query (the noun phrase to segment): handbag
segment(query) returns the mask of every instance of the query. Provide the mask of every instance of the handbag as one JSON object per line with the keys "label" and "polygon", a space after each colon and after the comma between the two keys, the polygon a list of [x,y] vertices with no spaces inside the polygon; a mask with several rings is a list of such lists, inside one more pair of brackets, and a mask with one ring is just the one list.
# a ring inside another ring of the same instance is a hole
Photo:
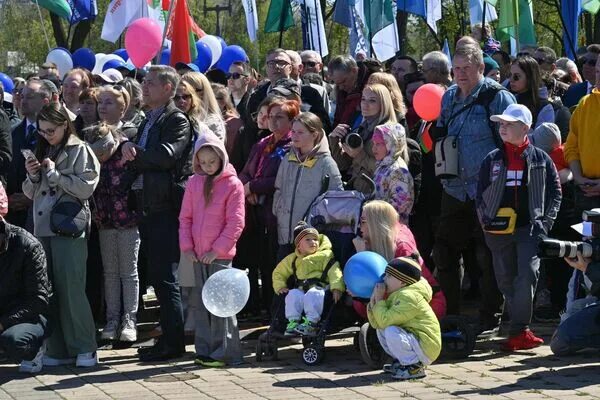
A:
{"label": "handbag", "polygon": [[455,136],[445,136],[437,141],[435,144],[435,175],[440,178],[449,179],[458,177],[458,138]]}
{"label": "handbag", "polygon": [[74,238],[80,237],[87,229],[90,219],[90,212],[87,206],[79,199],[64,193],[58,200],[52,208],[50,215],[50,227],[52,232],[58,235]]}
{"label": "handbag", "polygon": [[504,207],[499,209],[495,218],[491,222],[484,226],[484,231],[491,234],[513,234],[515,229],[516,223],[517,215],[514,209],[509,207]]}

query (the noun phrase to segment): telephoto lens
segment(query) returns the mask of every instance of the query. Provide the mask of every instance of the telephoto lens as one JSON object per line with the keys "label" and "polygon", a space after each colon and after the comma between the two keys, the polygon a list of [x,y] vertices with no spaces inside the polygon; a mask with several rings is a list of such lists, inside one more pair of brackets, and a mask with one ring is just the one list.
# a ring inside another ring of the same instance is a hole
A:
{"label": "telephoto lens", "polygon": [[557,239],[547,238],[542,240],[538,244],[538,256],[541,258],[564,258],[562,257],[576,258],[578,250],[582,255],[584,257],[592,257],[594,250],[592,245],[587,242],[582,242],[562,241]]}
{"label": "telephoto lens", "polygon": [[344,138],[344,143],[348,146],[353,149],[357,149],[358,148],[363,144],[363,140],[361,136],[356,132],[352,132],[348,133]]}

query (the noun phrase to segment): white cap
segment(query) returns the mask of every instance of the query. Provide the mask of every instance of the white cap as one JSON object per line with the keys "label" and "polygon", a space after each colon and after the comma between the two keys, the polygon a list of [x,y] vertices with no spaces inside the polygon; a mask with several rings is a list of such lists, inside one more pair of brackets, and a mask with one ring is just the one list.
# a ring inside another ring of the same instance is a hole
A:
{"label": "white cap", "polygon": [[530,111],[526,106],[519,104],[510,104],[501,115],[494,115],[490,117],[490,120],[494,122],[506,121],[507,122],[515,122],[519,121],[530,127],[532,123],[532,115]]}
{"label": "white cap", "polygon": [[101,73],[96,75],[102,78],[105,82],[110,83],[115,83],[119,82],[123,80],[123,75],[118,70],[111,68],[109,68]]}

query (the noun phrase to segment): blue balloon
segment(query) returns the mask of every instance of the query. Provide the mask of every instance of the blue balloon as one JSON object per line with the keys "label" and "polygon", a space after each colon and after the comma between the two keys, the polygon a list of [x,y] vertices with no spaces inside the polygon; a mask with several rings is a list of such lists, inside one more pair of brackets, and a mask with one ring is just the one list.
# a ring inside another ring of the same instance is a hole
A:
{"label": "blue balloon", "polygon": [[77,50],[72,54],[73,66],[88,69],[86,70],[92,71],[94,67],[96,62],[95,53],[91,49],[87,48],[81,48]]}
{"label": "blue balloon", "polygon": [[216,36],[216,37],[219,41],[221,44],[223,51],[227,46],[227,44],[223,38],[219,36]]}
{"label": "blue balloon", "polygon": [[122,48],[114,51],[113,54],[120,56],[124,61],[127,61],[129,57],[127,52],[126,49]]}
{"label": "blue balloon", "polygon": [[5,74],[0,72],[0,82],[1,82],[5,92],[8,93],[12,94],[12,92],[14,88],[14,84],[12,80],[9,76]]}
{"label": "blue balloon", "polygon": [[370,298],[376,283],[383,282],[383,276],[388,262],[383,257],[376,253],[368,251],[362,251],[351,257],[347,262],[344,268],[344,280],[348,290],[356,297],[365,298]]}
{"label": "blue balloon", "polygon": [[163,65],[170,65],[171,51],[170,49],[166,48],[162,50],[160,60],[160,64]]}
{"label": "blue balloon", "polygon": [[105,63],[104,64],[102,68],[102,72],[106,71],[106,70],[111,68],[115,69],[117,68],[126,66],[126,64],[124,61],[120,60],[110,60]]}
{"label": "blue balloon", "polygon": [[226,46],[216,66],[215,67],[225,72],[228,72],[229,68],[233,62],[248,62],[248,58],[246,53],[244,49],[237,45]]}
{"label": "blue balloon", "polygon": [[196,47],[198,56],[194,62],[199,68],[200,72],[205,73],[209,68],[211,64],[212,60],[212,52],[208,45],[202,42],[196,41]]}

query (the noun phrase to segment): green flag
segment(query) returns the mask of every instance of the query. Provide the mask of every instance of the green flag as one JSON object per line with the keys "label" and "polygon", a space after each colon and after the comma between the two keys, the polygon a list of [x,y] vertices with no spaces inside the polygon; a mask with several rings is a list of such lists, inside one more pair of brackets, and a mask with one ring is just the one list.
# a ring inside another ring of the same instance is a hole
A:
{"label": "green flag", "polygon": [[290,0],[271,0],[265,25],[265,32],[278,32],[287,30],[294,25],[292,10]]}
{"label": "green flag", "polygon": [[534,24],[533,19],[532,4],[532,0],[519,0],[519,20],[518,29],[519,35],[518,39],[520,45],[529,45],[534,46],[537,44]]}
{"label": "green flag", "polygon": [[497,30],[498,39],[502,41],[508,41],[511,37],[516,38],[516,32],[515,28],[519,23],[519,15],[518,0],[498,0],[497,2],[499,9],[499,20]]}
{"label": "green flag", "polygon": [[364,3],[364,8],[365,22],[368,34],[372,37],[379,31],[391,24],[394,23],[394,15],[391,0],[366,0]]}
{"label": "green flag", "polygon": [[497,3],[498,0],[483,0],[485,1],[492,6],[496,7]]}
{"label": "green flag", "polygon": [[599,11],[600,7],[600,0],[583,0],[582,4],[582,8],[586,11],[592,14],[596,14]]}
{"label": "green flag", "polygon": [[71,20],[72,16],[72,12],[70,6],[66,0],[32,0],[33,2],[55,14],[69,21]]}

